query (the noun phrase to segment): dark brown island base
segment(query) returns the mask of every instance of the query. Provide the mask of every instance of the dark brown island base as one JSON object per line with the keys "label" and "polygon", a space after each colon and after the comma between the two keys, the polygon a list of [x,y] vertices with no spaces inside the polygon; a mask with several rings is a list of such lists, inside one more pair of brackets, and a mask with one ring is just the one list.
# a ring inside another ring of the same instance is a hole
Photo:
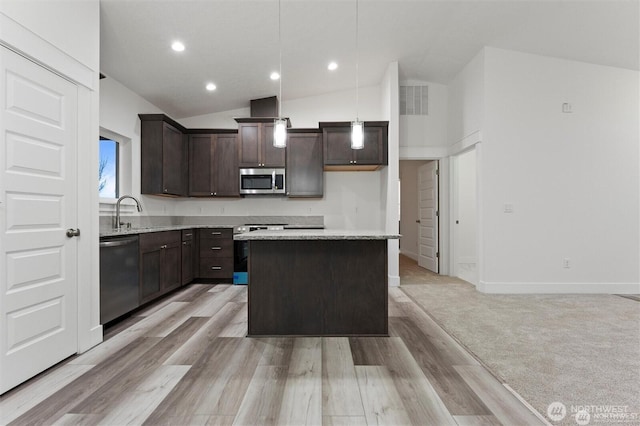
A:
{"label": "dark brown island base", "polygon": [[281,231],[258,231],[237,235],[236,239],[249,240],[248,336],[388,336],[388,305],[387,240],[400,237],[377,232],[317,230],[285,230]]}

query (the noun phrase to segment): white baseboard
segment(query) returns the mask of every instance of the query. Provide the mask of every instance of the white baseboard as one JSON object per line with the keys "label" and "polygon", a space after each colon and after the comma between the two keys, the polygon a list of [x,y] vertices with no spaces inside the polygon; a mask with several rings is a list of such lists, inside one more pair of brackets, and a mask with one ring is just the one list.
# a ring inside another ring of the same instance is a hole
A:
{"label": "white baseboard", "polygon": [[492,282],[480,281],[477,286],[477,290],[484,293],[503,294],[640,294],[640,283],[524,283]]}
{"label": "white baseboard", "polygon": [[103,325],[99,325],[92,328],[85,334],[79,338],[80,342],[79,341],[78,354],[83,353],[87,351],[97,345],[103,342]]}
{"label": "white baseboard", "polygon": [[400,277],[398,276],[393,276],[389,275],[388,278],[388,286],[391,287],[396,287],[400,285]]}

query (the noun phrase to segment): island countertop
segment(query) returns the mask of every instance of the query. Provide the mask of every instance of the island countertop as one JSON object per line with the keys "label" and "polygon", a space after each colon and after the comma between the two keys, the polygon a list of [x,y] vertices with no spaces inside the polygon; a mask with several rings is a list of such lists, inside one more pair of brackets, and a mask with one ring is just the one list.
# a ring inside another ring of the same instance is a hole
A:
{"label": "island countertop", "polygon": [[234,240],[379,240],[398,239],[401,235],[388,233],[378,230],[356,230],[334,229],[285,229],[283,230],[260,230],[234,235]]}

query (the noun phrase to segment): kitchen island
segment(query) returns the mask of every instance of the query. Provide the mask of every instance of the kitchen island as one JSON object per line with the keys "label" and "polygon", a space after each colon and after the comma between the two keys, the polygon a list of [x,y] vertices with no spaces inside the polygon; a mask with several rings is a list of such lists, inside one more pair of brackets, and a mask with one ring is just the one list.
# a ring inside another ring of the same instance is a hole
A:
{"label": "kitchen island", "polygon": [[258,231],[236,235],[235,240],[249,240],[248,271],[249,275],[248,336],[388,336],[387,249],[387,240],[400,237],[376,231],[325,230],[314,230]]}

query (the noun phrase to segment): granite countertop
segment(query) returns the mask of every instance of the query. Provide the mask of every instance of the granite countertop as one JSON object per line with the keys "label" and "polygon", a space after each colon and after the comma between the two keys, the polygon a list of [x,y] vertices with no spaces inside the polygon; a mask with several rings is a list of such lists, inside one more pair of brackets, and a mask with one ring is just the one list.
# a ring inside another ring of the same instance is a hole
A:
{"label": "granite countertop", "polygon": [[275,231],[261,230],[240,234],[233,235],[235,240],[379,240],[396,239],[400,238],[400,234],[391,234],[377,230],[355,230],[333,229],[287,229],[279,231]]}
{"label": "granite countertop", "polygon": [[[100,232],[100,237],[113,237],[131,235],[136,235],[146,233],[181,230],[208,228],[220,228],[233,229],[238,225],[160,225],[158,226],[147,226],[127,228],[123,228],[119,231],[114,229],[102,230]],[[283,227],[287,230],[321,230],[325,228],[321,225],[299,225],[294,224]]]}
{"label": "granite countertop", "polygon": [[146,233],[181,230],[207,228],[224,228],[231,229],[235,228],[235,225],[168,225],[164,226],[151,226],[127,228],[123,228],[120,230],[113,229],[104,231],[100,231],[100,237],[113,237]]}

